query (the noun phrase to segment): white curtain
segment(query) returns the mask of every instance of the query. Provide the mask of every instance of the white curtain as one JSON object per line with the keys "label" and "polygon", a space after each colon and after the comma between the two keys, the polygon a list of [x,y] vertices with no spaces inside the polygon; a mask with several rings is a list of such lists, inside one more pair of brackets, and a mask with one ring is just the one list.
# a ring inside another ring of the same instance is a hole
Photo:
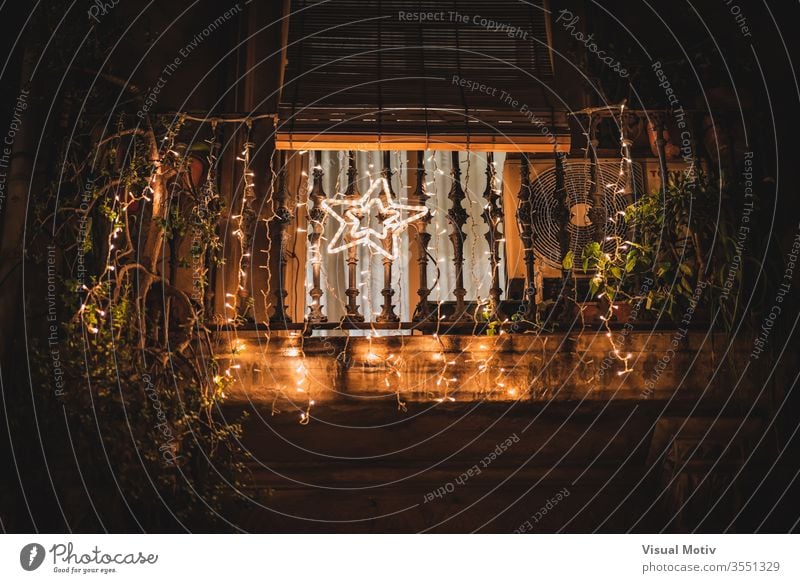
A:
{"label": "white curtain", "polygon": [[[452,244],[448,237],[451,229],[446,215],[451,203],[447,196],[452,186],[451,151],[426,151],[425,155],[426,183],[429,196],[427,204],[433,217],[427,231],[432,235],[428,253],[436,260],[428,265],[428,283],[433,288],[429,297],[433,301],[454,300],[455,274]],[[466,194],[464,205],[469,217],[464,228],[464,286],[467,291],[467,300],[487,299],[492,277],[488,245],[485,235],[489,231],[482,214],[487,201],[483,197],[486,186],[486,153],[463,153],[459,155],[462,186]],[[330,216],[326,222],[321,248],[322,268],[323,308],[330,321],[337,321],[345,315],[347,280],[347,252],[329,253],[328,246],[339,225]],[[361,293],[358,300],[360,311],[368,321],[374,321],[383,304],[383,257],[364,246],[359,246],[358,283]],[[404,321],[410,320],[418,300],[417,289],[409,289],[409,271],[418,269],[416,262],[410,262],[409,244],[409,230],[401,235],[398,257],[393,266],[393,281],[395,313]],[[323,185],[329,199],[342,194],[347,187],[348,152],[322,151],[319,161],[324,172]],[[399,202],[404,204],[416,184],[408,182],[409,168],[415,168],[415,152],[391,152],[392,188]],[[382,153],[369,151],[357,153],[358,189],[363,195],[380,175],[382,167]],[[496,188],[502,188],[502,172],[505,156],[495,152]],[[307,249],[306,291],[311,287],[311,250]],[[370,216],[370,226],[379,231],[381,227],[375,216]],[[501,250],[500,282],[505,280]],[[313,170],[310,166],[307,170],[310,176]]]}

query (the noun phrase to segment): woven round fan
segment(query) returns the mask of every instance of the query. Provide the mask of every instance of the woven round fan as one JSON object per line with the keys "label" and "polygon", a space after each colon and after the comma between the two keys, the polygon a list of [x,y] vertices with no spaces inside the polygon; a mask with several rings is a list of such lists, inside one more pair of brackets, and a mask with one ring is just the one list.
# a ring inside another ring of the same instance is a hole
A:
{"label": "woven round fan", "polygon": [[[545,260],[547,264],[556,267],[561,266],[562,258],[559,241],[559,225],[556,219],[557,201],[555,197],[556,184],[555,167],[551,167],[538,175],[532,183],[532,204],[534,213],[533,230],[535,234],[534,249],[536,256]],[[570,241],[570,248],[576,256],[580,257],[583,248],[594,239],[594,230],[589,215],[592,204],[590,189],[590,162],[579,162],[567,162],[564,166],[567,195],[567,203],[571,216],[568,226]],[[629,202],[621,192],[625,178],[621,176],[619,163],[607,162],[598,164],[598,172],[606,214],[609,219],[605,227],[605,236],[624,235],[626,226],[623,215],[618,214],[628,206]],[[637,192],[641,192],[642,176],[641,165],[634,164],[634,178]],[[608,242],[607,246],[613,246],[613,242]]]}

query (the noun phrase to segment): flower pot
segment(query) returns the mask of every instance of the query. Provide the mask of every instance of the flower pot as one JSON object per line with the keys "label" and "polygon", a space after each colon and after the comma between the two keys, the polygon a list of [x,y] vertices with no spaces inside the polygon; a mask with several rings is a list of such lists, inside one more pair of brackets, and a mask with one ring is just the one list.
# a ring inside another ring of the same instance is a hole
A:
{"label": "flower pot", "polygon": [[[665,147],[666,160],[676,160],[680,158],[680,148],[671,137],[678,134],[671,120],[665,124],[662,135],[666,142]],[[656,142],[657,136],[657,132],[652,122],[648,122],[648,138],[652,154],[656,157],[659,157],[658,147]]]}

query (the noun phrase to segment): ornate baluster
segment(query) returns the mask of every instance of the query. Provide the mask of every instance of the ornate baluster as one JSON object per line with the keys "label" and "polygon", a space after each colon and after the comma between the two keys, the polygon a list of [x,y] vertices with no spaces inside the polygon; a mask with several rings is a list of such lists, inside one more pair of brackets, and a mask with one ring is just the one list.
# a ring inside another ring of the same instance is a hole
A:
{"label": "ornate baluster", "polygon": [[589,154],[590,166],[590,188],[591,208],[588,213],[593,229],[594,240],[602,246],[605,238],[605,230],[607,222],[606,208],[604,202],[603,187],[601,181],[597,151],[599,144],[597,137],[597,127],[601,118],[590,116],[589,123],[589,144],[590,150]]}
{"label": "ornate baluster", "polygon": [[[414,312],[414,321],[422,321],[428,319],[432,312],[428,300],[430,289],[427,282],[428,248],[432,235],[427,232],[427,227],[430,223],[432,218],[429,212],[424,217],[413,223],[416,234],[416,241],[418,249],[419,288],[417,292],[419,301]],[[425,184],[424,151],[417,151],[417,182],[415,190],[411,195],[411,203],[420,206],[426,205],[428,196],[426,191]]]}
{"label": "ornate baluster", "polygon": [[289,234],[287,228],[294,218],[294,214],[288,204],[289,198],[286,181],[286,151],[278,151],[278,157],[277,186],[275,192],[273,202],[275,206],[275,214],[273,231],[275,235],[274,240],[278,241],[277,290],[275,292],[275,309],[270,321],[290,322],[289,309],[285,302],[288,292],[286,288],[286,271],[289,260]]}
{"label": "ornate baluster", "polygon": [[526,274],[526,288],[523,300],[525,307],[523,315],[527,321],[534,321],[536,316],[536,303],[535,298],[536,294],[533,241],[533,209],[531,199],[531,187],[528,155],[523,152],[520,163],[520,176],[521,176],[517,216],[524,253],[524,259]]}
{"label": "ornate baluster", "polygon": [[[384,273],[384,286],[381,292],[384,302],[381,313],[376,318],[376,322],[398,322],[399,318],[394,312],[394,306],[392,303],[392,298],[395,292],[392,286],[392,272],[393,260],[388,257],[384,257],[383,261]],[[390,197],[394,197],[392,190],[391,181],[392,173],[391,169],[390,152],[387,151],[383,153],[384,158],[383,163],[382,176],[386,188],[382,191],[381,198],[386,206]],[[392,257],[394,253],[393,237],[389,234],[386,235],[382,241],[383,249]],[[378,215],[378,219],[384,226],[389,216],[382,213]]]}
{"label": "ornate baluster", "polygon": [[454,250],[454,262],[456,281],[456,286],[453,291],[456,298],[456,305],[453,313],[449,319],[454,320],[469,319],[464,299],[466,294],[463,273],[464,256],[463,252],[464,242],[463,228],[467,221],[467,212],[463,205],[466,195],[461,184],[461,174],[458,151],[452,151],[452,186],[448,196],[451,202],[451,207],[448,211],[448,219],[452,228],[449,236]]}
{"label": "ornate baluster", "polygon": [[499,281],[500,244],[502,236],[500,227],[503,219],[502,196],[502,191],[496,187],[496,172],[493,153],[487,153],[486,186],[483,197],[486,201],[483,216],[489,228],[485,236],[489,246],[489,251],[492,277],[491,286],[489,292],[490,305],[493,317],[502,320],[504,316],[500,309],[500,296],[502,292]]}
{"label": "ornate baluster", "polygon": [[308,240],[312,254],[311,258],[312,270],[312,287],[309,292],[311,299],[307,320],[311,323],[318,323],[327,322],[327,317],[323,314],[321,302],[323,291],[321,287],[321,240],[324,227],[325,212],[321,205],[326,196],[322,184],[323,170],[320,164],[319,152],[314,152],[313,184],[312,189],[308,196]]}
{"label": "ornate baluster", "polygon": [[[562,152],[555,152],[555,191],[554,195],[555,201],[554,218],[559,228],[558,236],[560,255],[563,259],[572,250],[569,230],[569,226],[572,216],[569,198],[565,182],[565,161],[566,155]],[[572,269],[565,268],[562,260],[561,268],[562,284],[563,290],[558,299],[555,313],[564,321],[570,320],[574,314],[573,309],[575,301],[572,277]]]}
{"label": "ornate baluster", "polygon": [[[570,250],[570,241],[569,226],[572,216],[571,217],[570,203],[565,183],[565,154],[562,152],[555,152],[555,200],[556,204],[555,208],[554,217],[559,227],[559,233],[558,238],[561,257],[564,258]],[[562,262],[562,278],[565,288],[568,287],[571,277],[571,269],[565,269]]]}
{"label": "ornate baluster", "polygon": [[[565,154],[561,152],[555,152],[555,198],[556,204],[554,217],[559,227],[559,235],[558,235],[560,250],[562,258],[570,251],[570,244],[569,225],[571,218],[571,214],[568,194],[565,183],[565,166],[564,162]],[[571,270],[563,270],[562,274],[567,280],[570,276]]]}
{"label": "ornate baluster", "polygon": [[[348,268],[348,287],[345,293],[348,299],[346,309],[346,313],[343,319],[358,322],[364,322],[364,316],[359,313],[359,307],[356,300],[359,295],[357,276],[358,252],[358,246],[354,245],[348,248],[347,264]],[[344,198],[352,203],[358,200],[361,196],[358,191],[357,184],[356,151],[350,151],[348,157],[348,182]],[[356,211],[357,207],[351,206],[349,210],[351,216],[360,222],[363,218],[363,213]],[[352,243],[353,237],[349,227],[344,236],[345,245]]]}

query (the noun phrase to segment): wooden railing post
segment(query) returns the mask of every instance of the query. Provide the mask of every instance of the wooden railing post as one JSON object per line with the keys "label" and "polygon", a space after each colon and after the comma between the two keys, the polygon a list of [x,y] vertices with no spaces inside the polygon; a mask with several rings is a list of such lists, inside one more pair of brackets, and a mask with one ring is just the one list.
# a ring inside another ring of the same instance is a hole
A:
{"label": "wooden railing post", "polygon": [[[346,309],[346,313],[343,319],[358,322],[363,322],[365,318],[359,311],[359,307],[356,301],[359,295],[357,272],[358,260],[358,245],[352,245],[353,237],[349,229],[345,232],[344,239],[345,244],[350,245],[347,250],[348,282],[348,287],[345,293],[348,299]],[[347,187],[345,193],[345,199],[351,202],[349,209],[350,214],[360,222],[364,218],[358,206],[354,204],[361,196],[358,191],[357,182],[358,174],[356,166],[356,151],[350,151],[348,155]]]}
{"label": "wooden railing post", "polygon": [[[423,321],[429,318],[432,312],[428,300],[430,292],[427,281],[428,255],[428,248],[431,238],[431,234],[427,232],[427,227],[431,221],[431,216],[429,212],[412,224],[416,233],[416,241],[418,252],[419,288],[417,292],[419,300],[412,319],[416,321]],[[425,184],[424,151],[417,151],[416,186],[410,197],[413,205],[426,206],[428,197]]]}
{"label": "wooden railing post", "polygon": [[288,292],[286,288],[286,271],[289,260],[288,227],[294,218],[294,213],[288,204],[289,198],[286,181],[286,151],[278,151],[278,170],[276,174],[277,184],[274,193],[273,202],[275,206],[273,231],[278,245],[277,286],[275,292],[275,309],[270,319],[271,321],[290,322],[289,309],[285,303]]}
{"label": "wooden railing post", "polygon": [[517,211],[517,218],[523,247],[526,279],[526,287],[523,301],[525,309],[523,313],[524,319],[530,322],[536,321],[536,296],[534,256],[533,243],[534,239],[533,226],[533,208],[531,198],[531,186],[528,154],[523,152],[520,163],[520,180],[519,203]]}
{"label": "wooden railing post", "polygon": [[308,239],[311,252],[312,274],[312,286],[309,292],[311,302],[307,319],[309,323],[321,323],[328,321],[322,310],[321,299],[323,292],[321,288],[321,241],[326,213],[321,206],[326,197],[322,184],[322,180],[324,173],[320,163],[320,152],[315,152],[313,156],[314,163],[313,172],[313,185],[308,197]]}
{"label": "wooden railing post", "polygon": [[455,308],[449,319],[454,320],[469,319],[466,308],[463,268],[464,262],[464,237],[463,228],[467,221],[467,212],[463,205],[466,195],[461,184],[461,174],[458,151],[452,151],[452,186],[447,198],[451,201],[451,207],[448,211],[448,219],[451,225],[450,239],[454,250],[454,256],[453,261],[455,269],[456,284],[453,293],[456,298]]}
{"label": "wooden railing post", "polygon": [[493,318],[502,320],[504,316],[500,308],[500,298],[502,291],[499,278],[500,244],[502,237],[501,225],[503,220],[502,195],[502,190],[497,188],[495,163],[493,153],[487,153],[486,184],[484,195],[486,202],[483,215],[488,226],[488,230],[485,236],[489,246],[489,254],[491,269],[491,286],[489,290],[489,299]]}
{"label": "wooden railing post", "polygon": [[[376,317],[376,321],[382,323],[393,322],[397,322],[401,319],[394,312],[394,306],[391,302],[395,292],[392,286],[392,273],[394,249],[394,239],[391,234],[387,234],[382,241],[382,245],[388,256],[383,258],[384,278],[384,286],[381,292],[384,299],[381,313]],[[385,189],[382,189],[381,196],[386,207],[389,197],[394,198],[394,193],[392,192],[391,179],[392,175],[390,153],[388,150],[383,153],[383,162],[382,177],[384,180]],[[390,218],[382,213],[378,215],[378,220],[386,227],[386,221]]]}

